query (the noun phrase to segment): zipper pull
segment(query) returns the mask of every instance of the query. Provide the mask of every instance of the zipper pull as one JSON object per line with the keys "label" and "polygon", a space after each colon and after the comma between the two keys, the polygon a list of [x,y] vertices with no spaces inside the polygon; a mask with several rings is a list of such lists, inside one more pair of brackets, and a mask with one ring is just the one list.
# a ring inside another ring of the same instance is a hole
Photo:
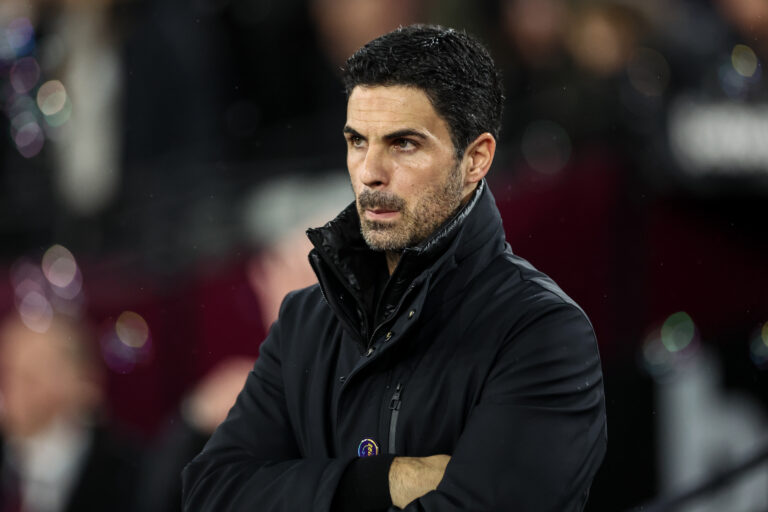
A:
{"label": "zipper pull", "polygon": [[399,410],[401,402],[400,398],[401,390],[401,383],[398,383],[395,391],[390,401],[389,408],[390,410],[397,411]]}
{"label": "zipper pull", "polygon": [[400,393],[401,395],[401,383],[398,383],[395,391],[390,401],[389,408],[391,411],[389,434],[388,445],[388,451],[391,455],[396,453],[396,436],[399,411],[401,404]]}

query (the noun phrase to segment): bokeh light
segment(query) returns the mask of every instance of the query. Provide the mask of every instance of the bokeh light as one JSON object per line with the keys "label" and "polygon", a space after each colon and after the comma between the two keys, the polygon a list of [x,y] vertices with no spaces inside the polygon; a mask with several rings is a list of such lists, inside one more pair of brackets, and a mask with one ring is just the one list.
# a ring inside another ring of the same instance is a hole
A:
{"label": "bokeh light", "polygon": [[668,62],[661,53],[649,48],[637,48],[627,65],[627,72],[630,83],[637,91],[647,96],[661,96],[667,88],[670,78],[670,68]]}
{"label": "bokeh light", "polygon": [[[15,263],[11,269],[10,276],[13,289],[16,307],[18,311],[24,310],[28,312],[37,299],[32,294],[36,294],[45,297],[46,293],[46,281],[38,265],[27,259],[23,259]],[[21,304],[25,304],[23,308]]]}
{"label": "bokeh light", "polygon": [[151,362],[153,354],[150,331],[147,323],[139,314],[129,311],[124,311],[101,338],[101,345],[102,355],[108,367],[113,371],[123,374],[131,373],[137,366]]}
{"label": "bokeh light", "polygon": [[686,312],[679,312],[671,315],[660,326],[653,329],[645,338],[640,351],[640,363],[647,373],[656,379],[663,379],[674,372],[678,368],[690,361],[700,348],[699,338],[694,322]]}
{"label": "bokeh light", "polygon": [[761,370],[768,370],[768,322],[766,322],[757,331],[752,338],[750,344],[750,358],[757,368]]}
{"label": "bokeh light", "polygon": [[57,128],[62,126],[70,119],[72,112],[72,104],[68,96],[67,98],[64,107],[59,111],[55,114],[50,116],[46,116],[45,118],[47,125],[53,128]]}
{"label": "bokeh light", "polygon": [[748,46],[741,44],[734,45],[731,55],[731,62],[734,70],[740,75],[744,77],[752,77],[756,72],[758,65],[758,58],[752,49]]}
{"label": "bokeh light", "polygon": [[5,37],[9,48],[13,51],[15,55],[23,55],[28,53],[34,48],[34,29],[29,19],[25,18],[17,18],[9,23],[5,30]]}
{"label": "bokeh light", "polygon": [[44,276],[39,266],[30,259],[26,258],[21,258],[12,265],[9,273],[14,292],[18,297],[23,295],[32,289],[42,292],[44,288],[45,280]]}
{"label": "bokeh light", "polygon": [[660,333],[657,329],[647,336],[642,346],[642,364],[646,371],[654,378],[660,378],[667,374],[674,364],[674,354],[668,351],[661,341]]}
{"label": "bokeh light", "polygon": [[9,117],[13,118],[25,112],[28,116],[32,116],[36,107],[35,102],[31,97],[25,94],[20,95],[14,94],[11,101],[8,103],[7,110]]}
{"label": "bokeh light", "polygon": [[43,148],[45,138],[43,131],[34,115],[29,112],[22,112],[12,119],[11,124],[11,132],[13,140],[20,154],[26,158],[31,158],[37,155]]}
{"label": "bokeh light", "polygon": [[47,125],[53,128],[57,128],[62,126],[69,120],[72,113],[72,104],[68,96],[67,96],[64,104],[61,110],[58,111],[54,114],[45,116],[45,120]]}
{"label": "bokeh light", "polygon": [[69,119],[72,111],[71,101],[63,84],[57,80],[51,80],[43,84],[38,91],[37,96],[37,106],[45,117],[46,123],[52,127],[59,127],[66,123]]}
{"label": "bokeh light", "polygon": [[47,116],[53,116],[62,110],[66,104],[67,100],[67,93],[65,88],[59,80],[51,80],[44,83],[39,89],[37,95],[37,104],[41,112]]}
{"label": "bokeh light", "polygon": [[[4,32],[1,26],[0,28],[0,70],[4,71],[6,69],[7,63],[11,61],[15,58],[16,54],[13,48],[9,43],[6,36],[4,38]],[[1,90],[0,94],[2,94]]]}
{"label": "bokeh light", "polygon": [[41,267],[44,275],[49,282],[56,287],[61,288],[65,288],[73,283],[77,275],[77,264],[73,255],[67,248],[57,244],[49,248],[44,254]]}
{"label": "bokeh light", "polygon": [[35,87],[40,77],[40,67],[36,59],[32,57],[24,57],[15,62],[10,71],[10,82],[14,90],[18,93],[26,93]]}
{"label": "bokeh light", "polygon": [[558,124],[551,121],[541,120],[534,122],[527,126],[522,136],[521,149],[526,162],[535,170],[544,173],[551,174],[560,171],[567,163],[571,155],[571,142],[568,133]]}
{"label": "bokeh light", "polygon": [[761,83],[761,68],[755,56],[754,67],[749,56],[748,47],[744,46],[744,50],[738,51],[734,50],[738,55],[737,59],[732,56],[728,61],[723,62],[718,69],[718,76],[721,88],[729,97],[736,98],[744,98],[750,90],[755,88],[764,87]]}
{"label": "bokeh light", "polygon": [[26,158],[31,158],[35,156],[41,151],[44,144],[44,135],[40,126],[35,122],[31,122],[22,126],[17,132],[14,138],[14,141],[20,153]]}
{"label": "bokeh light", "polygon": [[55,314],[77,317],[82,311],[85,305],[85,298],[82,292],[83,286],[82,275],[70,251],[60,245],[54,245],[45,252],[41,261],[36,262],[26,257],[18,260],[11,266],[9,274],[14,294],[16,307],[27,324],[39,332],[48,328],[48,317]]}
{"label": "bokeh light", "polygon": [[72,281],[64,287],[60,287],[53,285],[51,287],[55,295],[58,297],[69,301],[74,300],[81,294],[83,282],[82,275],[80,272],[79,268],[76,268]]}
{"label": "bokeh light", "polygon": [[137,361],[135,350],[121,342],[113,330],[101,338],[101,346],[103,358],[109,369],[117,373],[126,374],[131,372],[135,368]]}
{"label": "bokeh light", "polygon": [[41,333],[46,332],[50,327],[53,317],[53,308],[48,300],[42,293],[35,291],[31,291],[22,297],[18,307],[19,314],[23,323],[31,330]]}
{"label": "bokeh light", "polygon": [[678,312],[669,316],[665,321],[661,328],[661,341],[668,351],[675,353],[684,349],[694,340],[696,329],[692,319],[686,312]]}
{"label": "bokeh light", "polygon": [[147,323],[139,314],[129,311],[125,311],[119,315],[115,325],[115,330],[120,341],[129,347],[136,348],[143,347],[147,342],[149,338],[149,328]]}

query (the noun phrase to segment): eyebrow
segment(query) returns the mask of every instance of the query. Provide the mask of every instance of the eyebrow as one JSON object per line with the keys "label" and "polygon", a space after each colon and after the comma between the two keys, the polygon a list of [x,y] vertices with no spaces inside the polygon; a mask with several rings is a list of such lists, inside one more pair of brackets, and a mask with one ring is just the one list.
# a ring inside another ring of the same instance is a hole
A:
{"label": "eyebrow", "polygon": [[[414,137],[425,140],[429,137],[423,133],[413,129],[406,129],[398,130],[385,135],[382,138],[386,140],[393,140],[405,137]],[[360,138],[366,140],[366,138],[353,128],[347,125],[343,128],[343,133],[352,135]]]}
{"label": "eyebrow", "polygon": [[392,140],[401,138],[406,137],[415,137],[423,140],[427,140],[427,136],[423,133],[416,130],[410,129],[402,129],[383,136],[384,140]]}
{"label": "eyebrow", "polygon": [[348,134],[365,139],[361,134],[346,124],[343,130],[343,134]]}

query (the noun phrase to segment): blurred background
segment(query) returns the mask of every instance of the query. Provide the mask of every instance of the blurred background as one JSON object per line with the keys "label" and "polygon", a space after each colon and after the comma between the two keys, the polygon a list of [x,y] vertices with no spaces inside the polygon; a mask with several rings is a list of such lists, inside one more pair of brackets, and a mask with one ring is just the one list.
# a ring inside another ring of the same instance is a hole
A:
{"label": "blurred background", "polygon": [[[345,176],[345,98],[337,75],[345,59],[361,44],[404,23],[432,22],[467,30],[489,46],[506,83],[506,108],[496,161],[489,177],[513,250],[553,277],[589,314],[598,335],[605,377],[609,443],[608,455],[593,485],[588,511],[667,510],[734,512],[768,512],[768,465],[755,463],[768,444],[768,78],[768,0],[4,0],[0,6],[0,310],[0,430],[3,440],[0,496],[6,507],[23,504],[28,511],[110,510],[178,510],[178,471],[197,451],[233,401],[286,292],[313,282],[303,230],[327,221],[353,198]],[[675,497],[713,478],[727,483],[677,505]],[[720,477],[747,462],[747,469],[728,481]]]}

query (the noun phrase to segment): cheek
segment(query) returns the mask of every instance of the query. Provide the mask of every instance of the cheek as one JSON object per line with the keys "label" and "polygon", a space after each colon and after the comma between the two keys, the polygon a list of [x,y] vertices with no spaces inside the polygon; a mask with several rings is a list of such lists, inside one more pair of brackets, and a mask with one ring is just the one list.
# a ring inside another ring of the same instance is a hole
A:
{"label": "cheek", "polygon": [[358,198],[362,188],[359,179],[357,179],[357,175],[350,170],[349,174],[350,178],[350,183],[356,200]]}
{"label": "cheek", "polygon": [[416,199],[426,191],[431,190],[437,187],[446,180],[454,164],[452,160],[448,159],[439,159],[425,155],[411,158],[406,162],[401,162],[397,167],[399,177],[400,189],[403,194]]}
{"label": "cheek", "polygon": [[351,180],[353,184],[358,180],[362,168],[361,166],[364,160],[361,157],[359,153],[349,152],[346,159],[347,169]]}
{"label": "cheek", "polygon": [[12,384],[4,390],[4,396],[6,411],[9,416],[20,421],[27,421],[32,418],[37,418],[46,417],[50,411],[55,410],[57,399],[55,392],[51,393],[51,390],[39,385],[33,386]]}
{"label": "cheek", "polygon": [[420,151],[413,154],[395,154],[392,159],[394,168],[400,170],[406,175],[414,179],[430,174],[431,170],[438,166],[434,155],[424,151]]}
{"label": "cheek", "polygon": [[412,216],[421,210],[422,201],[422,197],[428,185],[417,181],[409,181],[405,183],[402,183],[397,193],[398,196],[405,201],[406,207],[406,216]]}

